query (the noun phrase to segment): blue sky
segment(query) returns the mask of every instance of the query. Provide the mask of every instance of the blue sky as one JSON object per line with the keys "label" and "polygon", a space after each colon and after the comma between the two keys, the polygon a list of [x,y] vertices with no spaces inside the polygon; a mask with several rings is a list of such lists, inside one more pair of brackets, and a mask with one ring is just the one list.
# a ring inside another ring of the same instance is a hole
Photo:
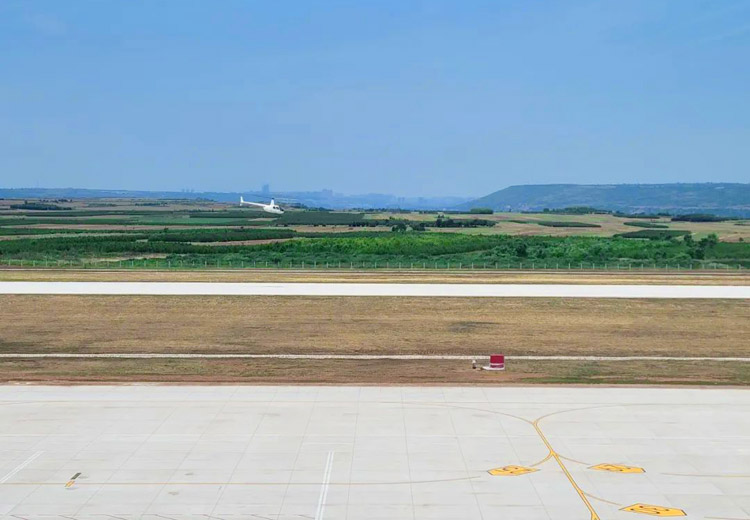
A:
{"label": "blue sky", "polygon": [[333,189],[345,193],[379,192],[406,195],[482,195],[515,183],[584,183],[750,181],[750,1],[635,0],[559,1],[395,1],[161,1],[5,0],[0,4],[0,187],[74,187],[140,189],[249,190],[267,182],[275,190]]}

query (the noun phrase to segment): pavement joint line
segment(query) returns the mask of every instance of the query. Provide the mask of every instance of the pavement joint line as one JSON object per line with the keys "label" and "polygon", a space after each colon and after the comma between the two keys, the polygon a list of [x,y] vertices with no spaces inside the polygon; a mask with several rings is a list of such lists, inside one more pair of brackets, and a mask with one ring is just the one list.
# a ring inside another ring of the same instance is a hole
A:
{"label": "pavement joint line", "polygon": [[[52,353],[0,353],[0,359],[33,359],[37,358],[102,359],[110,358],[115,359],[281,359],[304,360],[447,360],[468,361],[480,359],[488,359],[490,355],[430,355],[410,354],[406,355],[372,354],[230,354],[162,353]],[[699,361],[720,362],[733,362],[750,363],[750,357],[692,356],[634,356],[544,355],[505,355],[506,360],[527,361],[670,361],[695,362]]]}
{"label": "pavement joint line", "polygon": [[[79,486],[150,486],[163,485],[186,486],[304,486],[321,485],[325,482],[316,481],[306,482],[267,482],[263,481],[255,482],[210,482],[188,481],[138,481],[124,482],[106,481],[100,482],[86,481],[75,483]],[[344,482],[329,482],[328,486],[364,486],[405,485],[421,485],[448,482],[454,482],[476,480],[482,478],[479,476],[411,481],[406,481]],[[32,482],[10,482],[4,484],[7,486],[59,486],[61,482],[46,481]]]}
{"label": "pavement joint line", "polygon": [[669,473],[663,472],[662,475],[674,476],[689,477],[715,478],[750,478],[750,474],[689,474],[673,473]]}

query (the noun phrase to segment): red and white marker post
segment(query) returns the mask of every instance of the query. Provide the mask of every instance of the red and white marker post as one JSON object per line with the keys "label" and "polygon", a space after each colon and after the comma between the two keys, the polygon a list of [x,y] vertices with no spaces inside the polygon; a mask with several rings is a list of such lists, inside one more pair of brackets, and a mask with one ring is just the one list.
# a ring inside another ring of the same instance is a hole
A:
{"label": "red and white marker post", "polygon": [[483,370],[496,371],[500,371],[505,370],[505,359],[504,355],[500,354],[494,354],[490,356],[490,365],[482,367]]}

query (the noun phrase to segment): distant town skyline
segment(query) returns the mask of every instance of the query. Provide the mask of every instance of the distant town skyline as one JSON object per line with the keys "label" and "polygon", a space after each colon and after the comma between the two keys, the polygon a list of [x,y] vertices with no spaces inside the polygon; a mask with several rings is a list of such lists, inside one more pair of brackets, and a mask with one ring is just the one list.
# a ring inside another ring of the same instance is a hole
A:
{"label": "distant town skyline", "polygon": [[384,193],[405,196],[480,196],[514,184],[582,183],[743,182],[750,172],[750,108],[747,87],[750,83],[750,3],[732,0],[716,3],[685,0],[502,2],[470,1],[292,2],[164,2],[8,0],[0,4],[0,185],[7,187],[77,187],[98,189],[240,191],[269,184],[276,191],[313,191],[325,188],[345,194]]}

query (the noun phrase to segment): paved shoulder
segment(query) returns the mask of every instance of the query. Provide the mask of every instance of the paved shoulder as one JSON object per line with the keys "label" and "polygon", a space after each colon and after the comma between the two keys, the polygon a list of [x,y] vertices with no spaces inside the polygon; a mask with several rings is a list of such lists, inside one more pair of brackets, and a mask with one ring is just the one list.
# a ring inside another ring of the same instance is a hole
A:
{"label": "paved shoulder", "polygon": [[750,299],[750,286],[655,285],[579,285],[557,284],[406,284],[380,283],[232,283],[180,282],[0,282],[0,294],[67,294],[96,295],[224,295],[247,296],[259,295],[274,296],[367,296],[442,297],[535,297],[568,298],[662,298],[717,299]]}

